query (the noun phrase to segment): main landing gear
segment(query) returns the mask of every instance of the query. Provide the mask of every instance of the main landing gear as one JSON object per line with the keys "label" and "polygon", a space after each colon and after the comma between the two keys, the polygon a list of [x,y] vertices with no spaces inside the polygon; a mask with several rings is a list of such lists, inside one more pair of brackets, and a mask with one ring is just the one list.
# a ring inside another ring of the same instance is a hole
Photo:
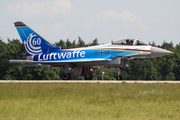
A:
{"label": "main landing gear", "polygon": [[65,64],[64,69],[64,73],[62,75],[62,79],[65,80],[69,80],[71,77],[69,68],[69,64]]}
{"label": "main landing gear", "polygon": [[[82,71],[81,75],[85,75],[85,80],[92,80],[93,78],[93,69],[92,68],[88,66],[89,67],[84,67],[84,68],[80,70]],[[62,75],[62,79],[64,80],[68,80],[72,77],[71,76],[69,68],[69,64],[65,64],[64,67],[64,73]]]}
{"label": "main landing gear", "polygon": [[[81,69],[82,73],[78,75],[85,75],[85,80],[92,80],[93,78],[93,71],[92,67],[88,66],[89,67],[83,67],[85,68]],[[62,79],[64,80],[68,80],[72,77],[71,76],[69,68],[69,64],[65,64],[64,67],[64,73],[62,75]],[[121,67],[116,68],[118,67],[115,68],[119,71],[118,72],[117,80],[122,80],[123,79],[121,75],[121,70],[120,69]]]}
{"label": "main landing gear", "polygon": [[93,72],[93,69],[90,67],[85,67],[85,73],[86,71],[85,76],[85,80],[92,80],[93,78],[93,74],[92,76]]}
{"label": "main landing gear", "polygon": [[70,73],[63,73],[62,75],[62,79],[65,80],[69,80],[71,77]]}

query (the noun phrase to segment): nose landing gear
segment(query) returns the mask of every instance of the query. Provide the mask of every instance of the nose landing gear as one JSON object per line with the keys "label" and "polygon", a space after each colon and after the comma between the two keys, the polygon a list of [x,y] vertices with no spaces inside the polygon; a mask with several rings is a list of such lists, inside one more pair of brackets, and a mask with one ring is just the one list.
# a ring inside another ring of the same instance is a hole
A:
{"label": "nose landing gear", "polygon": [[120,76],[121,72],[121,69],[120,71],[121,67],[119,67],[118,70],[118,79],[116,80],[122,80],[123,79],[121,75]]}

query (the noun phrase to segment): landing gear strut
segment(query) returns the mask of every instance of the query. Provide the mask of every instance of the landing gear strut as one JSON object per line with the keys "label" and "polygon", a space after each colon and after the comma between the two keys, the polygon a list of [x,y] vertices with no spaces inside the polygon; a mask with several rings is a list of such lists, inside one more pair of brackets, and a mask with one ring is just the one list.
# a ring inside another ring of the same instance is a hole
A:
{"label": "landing gear strut", "polygon": [[93,75],[91,74],[93,74],[92,69],[91,67],[86,67],[85,69],[86,73],[85,74],[85,80],[92,80],[93,79]]}
{"label": "landing gear strut", "polygon": [[121,70],[120,71],[121,67],[119,67],[118,70],[118,79],[116,80],[122,80],[123,79],[121,75],[120,76]]}

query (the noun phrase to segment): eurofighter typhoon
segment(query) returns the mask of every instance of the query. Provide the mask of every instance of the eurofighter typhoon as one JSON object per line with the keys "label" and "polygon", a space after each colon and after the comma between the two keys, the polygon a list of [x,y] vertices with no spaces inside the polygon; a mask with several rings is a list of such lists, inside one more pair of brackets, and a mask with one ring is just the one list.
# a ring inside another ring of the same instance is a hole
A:
{"label": "eurofighter typhoon", "polygon": [[93,76],[93,68],[96,67],[104,67],[105,72],[106,71],[113,71],[117,70],[118,72],[118,77],[117,75],[118,80],[122,80],[122,76],[120,74],[120,67],[128,67],[129,65],[129,60],[136,58],[152,58],[172,54],[172,52],[167,50],[162,49],[157,47],[154,47],[144,43],[137,39],[125,39],[117,41],[112,43],[106,44],[87,47],[76,48],[68,49],[61,49],[61,47],[56,47],[54,46],[34,31],[22,22],[14,22],[15,26],[19,34],[27,52],[26,57],[25,59],[19,60],[9,60],[11,64],[12,63],[20,63],[24,66],[31,67],[62,67],[64,68],[64,72],[62,75],[62,79],[65,80],[69,80],[71,77],[70,71],[69,67],[74,69],[74,75],[77,76],[85,76],[86,81],[87,80],[92,80]]}

